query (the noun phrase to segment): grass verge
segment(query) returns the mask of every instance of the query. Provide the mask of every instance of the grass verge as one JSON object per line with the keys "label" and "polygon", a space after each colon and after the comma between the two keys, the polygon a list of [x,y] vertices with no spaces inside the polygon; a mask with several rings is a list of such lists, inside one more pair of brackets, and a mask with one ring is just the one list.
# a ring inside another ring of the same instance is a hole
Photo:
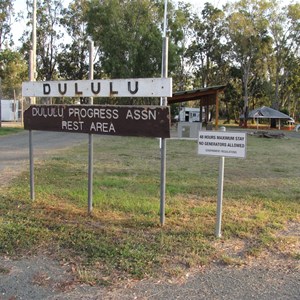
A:
{"label": "grass verge", "polygon": [[22,128],[12,127],[0,127],[0,136],[3,136],[16,133],[23,131],[23,129]]}
{"label": "grass verge", "polygon": [[243,241],[238,258],[236,253],[225,253],[217,247],[214,235],[219,158],[196,156],[196,141],[167,140],[167,182],[166,225],[161,229],[159,222],[160,155],[158,139],[107,137],[94,138],[94,207],[92,216],[87,216],[87,145],[82,145],[68,151],[62,155],[50,158],[37,164],[35,169],[36,183],[36,201],[29,200],[28,173],[23,174],[8,188],[3,191],[0,197],[0,253],[18,256],[42,251],[74,264],[79,279],[94,284],[105,284],[124,278],[143,278],[151,276],[175,276],[192,267],[208,264],[212,261],[219,261],[228,264],[240,265],[249,256],[258,256],[265,251],[281,252],[296,260],[300,254],[276,233],[285,229],[289,222],[299,223],[300,180],[299,159],[300,139],[271,140],[248,137],[247,159],[225,159],[225,170],[222,238],[219,243],[231,243]]}

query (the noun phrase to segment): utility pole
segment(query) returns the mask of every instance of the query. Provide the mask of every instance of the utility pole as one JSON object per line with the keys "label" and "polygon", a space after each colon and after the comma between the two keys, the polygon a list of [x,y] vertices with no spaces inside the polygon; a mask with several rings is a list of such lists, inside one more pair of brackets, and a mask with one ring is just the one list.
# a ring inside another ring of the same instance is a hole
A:
{"label": "utility pole", "polygon": [[[29,80],[31,81],[35,81],[36,79],[36,0],[33,0],[33,9],[32,30],[32,49],[30,50],[29,73]],[[35,201],[35,189],[34,184],[35,186],[34,177],[34,165],[33,144],[33,137],[32,130],[29,130],[29,150],[30,172],[30,191],[31,199]],[[36,97],[30,97],[30,100],[31,104],[36,104]]]}
{"label": "utility pole", "polygon": [[[36,11],[37,9],[36,4],[36,0],[33,0],[33,9],[32,28],[32,49],[30,52],[30,59],[29,66],[30,64],[29,71],[29,80],[31,81],[35,81],[36,79]],[[31,104],[36,104],[36,99],[35,97],[31,97]]]}

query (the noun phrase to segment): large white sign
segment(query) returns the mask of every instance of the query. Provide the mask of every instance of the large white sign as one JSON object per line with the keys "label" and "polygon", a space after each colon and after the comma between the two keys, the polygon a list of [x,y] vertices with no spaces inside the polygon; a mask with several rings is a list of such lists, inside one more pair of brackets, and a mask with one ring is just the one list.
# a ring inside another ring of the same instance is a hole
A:
{"label": "large white sign", "polygon": [[22,95],[25,97],[172,97],[172,78],[136,78],[134,79],[120,79],[98,80],[82,80],[60,81],[30,82],[22,82]]}
{"label": "large white sign", "polygon": [[198,155],[208,155],[226,157],[231,157],[246,158],[246,133],[234,132],[212,131],[199,131],[198,140]]}

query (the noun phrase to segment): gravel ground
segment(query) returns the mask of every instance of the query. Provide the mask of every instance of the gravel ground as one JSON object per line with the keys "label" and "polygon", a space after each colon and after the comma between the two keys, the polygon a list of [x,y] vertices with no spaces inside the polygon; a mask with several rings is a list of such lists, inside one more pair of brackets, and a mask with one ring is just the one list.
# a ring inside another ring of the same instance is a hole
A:
{"label": "gravel ground", "polygon": [[[249,262],[239,267],[220,265],[216,263],[207,267],[194,270],[180,278],[156,281],[152,280],[132,281],[124,282],[112,287],[94,287],[77,282],[72,271],[72,267],[41,254],[37,256],[20,258],[16,260],[8,257],[0,257],[0,300],[14,300],[21,299],[30,300],[53,299],[116,299],[167,299],[210,299],[214,300],[221,299],[264,299],[269,300],[278,299],[300,299],[300,268],[299,261],[277,256],[273,253]],[[28,133],[25,132],[5,137],[0,137],[0,189],[13,177],[28,166]],[[82,143],[87,143],[87,135],[38,132],[34,132],[34,148],[36,159],[62,151],[67,147]],[[300,247],[300,229],[298,223],[292,223],[290,229],[281,234],[299,238],[295,247]],[[223,243],[216,241],[216,247],[226,248]]]}
{"label": "gravel ground", "polygon": [[126,282],[114,287],[93,287],[76,282],[69,267],[49,258],[41,256],[37,256],[15,260],[2,257],[0,265],[0,300],[19,299],[37,300],[44,299],[66,299],[70,300],[85,299],[110,299],[114,300],[147,299],[186,299],[205,299],[210,300],[223,299],[256,299],[269,300],[300,299],[300,285],[299,266],[293,260],[283,259],[276,259],[272,256],[265,257],[242,267],[235,267],[216,265],[209,266],[204,269],[193,270],[193,274],[187,274],[183,277],[167,281],[162,281],[147,280]]}
{"label": "gravel ground", "polygon": [[[11,179],[22,171],[29,167],[29,135],[27,130],[23,132],[6,136],[0,137],[0,186],[8,183]],[[33,131],[32,138],[33,149],[34,155],[34,159],[46,159],[47,157],[64,150],[68,147],[74,146],[80,143],[88,143],[88,136],[85,134],[61,133],[49,132]]]}

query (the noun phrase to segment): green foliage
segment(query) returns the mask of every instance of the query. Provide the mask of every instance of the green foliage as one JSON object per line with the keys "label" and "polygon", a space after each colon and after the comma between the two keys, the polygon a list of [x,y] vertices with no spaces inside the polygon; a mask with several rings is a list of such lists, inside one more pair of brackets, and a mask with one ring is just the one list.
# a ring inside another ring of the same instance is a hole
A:
{"label": "green foliage", "polygon": [[242,0],[232,4],[232,5],[228,7],[227,28],[227,33],[231,42],[230,53],[231,59],[236,62],[241,72],[242,95],[244,100],[243,111],[247,119],[247,113],[249,108],[250,84],[255,76],[254,69],[257,62],[263,57],[264,49],[268,49],[267,45],[271,39],[267,39],[268,29],[268,18],[267,13],[272,3],[258,0],[247,1]]}
{"label": "green foliage", "polygon": [[221,53],[226,51],[225,45],[221,38],[224,36],[224,28],[223,24],[224,16],[224,12],[208,3],[205,3],[204,8],[201,13],[203,18],[196,17],[193,21],[194,35],[193,41],[188,51],[190,58],[197,67],[195,69],[195,74],[201,87],[223,84],[223,79],[220,71],[225,58]]}
{"label": "green foliage", "polygon": [[[299,50],[300,21],[299,2],[283,5],[271,0],[243,0],[228,3],[221,9],[206,2],[199,13],[187,2],[168,1],[169,70],[168,75],[173,78],[173,91],[179,91],[221,84],[230,84],[231,92],[235,90],[235,101],[231,102],[233,98],[227,99],[220,112],[225,111],[228,117],[236,119],[240,112],[242,99],[244,112],[262,105],[272,106],[276,109],[288,109],[290,115],[297,118],[300,110],[299,93]],[[71,79],[86,79],[88,75],[88,40],[92,37],[96,47],[94,60],[95,78],[161,77],[161,71],[164,0],[121,1],[72,0],[67,8],[63,8],[64,1],[60,0],[38,1],[37,20],[37,62],[38,80]],[[1,49],[9,48],[12,16],[12,1],[3,0],[0,5],[2,15],[0,21]],[[22,52],[27,62],[31,45],[31,33],[32,1],[27,1],[28,14],[27,25],[23,38]],[[155,104],[153,99],[102,99],[95,99],[95,103],[121,102],[128,104]],[[24,74],[22,66],[15,66],[4,74],[8,81],[14,80],[15,74]]]}
{"label": "green foliage", "polygon": [[174,90],[178,91],[182,91],[188,88],[191,84],[192,80],[190,71],[193,67],[194,62],[190,59],[188,59],[188,45],[190,41],[193,37],[193,19],[195,18],[195,14],[193,13],[192,6],[188,3],[179,2],[176,8],[169,1],[168,12],[168,23],[169,33],[168,33],[170,41],[169,46],[169,76],[173,78],[173,86]]}
{"label": "green foliage", "polygon": [[[41,1],[37,1],[37,11],[36,15],[37,21],[37,25],[36,29],[37,33],[36,38],[36,43],[37,69],[36,67],[37,75],[37,80],[54,80],[58,78],[57,69],[57,61],[59,52],[63,42],[64,33],[62,31],[60,27],[60,20],[63,7],[62,4],[62,0],[43,0]],[[27,0],[28,10],[28,28],[24,33],[23,38],[22,36],[23,44],[21,50],[24,54],[27,60],[29,61],[29,53],[32,48],[31,43],[32,28],[31,23],[32,17],[33,3]]]}
{"label": "green foliage", "polygon": [[[61,78],[70,80],[79,79],[87,79],[89,66],[88,67],[89,49],[89,38],[86,32],[86,25],[85,16],[87,9],[88,1],[84,0],[77,0],[70,3],[68,7],[62,11],[63,16],[61,20],[61,24],[67,32],[70,38],[70,42],[66,43],[62,46],[63,51],[60,52],[58,56],[58,67],[59,73]],[[96,67],[95,68],[96,77],[101,77]]]}
{"label": "green foliage", "polygon": [[27,66],[22,56],[19,52],[10,50],[11,49],[6,49],[0,52],[0,73],[2,93],[3,98],[14,99],[14,89],[20,89],[22,81],[24,81],[27,77]]}
{"label": "green foliage", "polygon": [[9,0],[1,0],[0,5],[0,50],[4,48],[5,47],[12,45],[11,23],[11,19],[13,15],[13,1]]}
{"label": "green foliage", "polygon": [[[290,70],[294,69],[289,62],[294,61],[293,57],[298,55],[298,49],[300,33],[300,8],[299,4],[291,4],[282,8],[282,12],[278,14],[278,7],[275,6],[271,12],[269,18],[270,22],[269,26],[270,30],[270,34],[273,40],[274,47],[275,49],[272,58],[272,71],[271,75],[275,84],[274,98],[272,100],[272,106],[277,109],[281,107],[283,98],[288,97],[286,93],[287,88],[286,85],[286,78],[291,75]],[[296,79],[293,75],[294,80]]]}
{"label": "green foliage", "polygon": [[157,25],[158,19],[157,17],[159,12],[156,3],[152,1],[119,1],[113,0],[111,1],[91,1],[87,18],[88,23],[87,30],[99,48],[101,64],[105,74],[112,78],[133,78],[157,76],[160,75],[161,59],[161,48],[162,42],[161,33]]}
{"label": "green foliage", "polygon": [[23,129],[19,128],[5,127],[7,128],[1,127],[0,128],[0,136],[8,135],[10,134],[17,133],[21,131],[23,131]]}

